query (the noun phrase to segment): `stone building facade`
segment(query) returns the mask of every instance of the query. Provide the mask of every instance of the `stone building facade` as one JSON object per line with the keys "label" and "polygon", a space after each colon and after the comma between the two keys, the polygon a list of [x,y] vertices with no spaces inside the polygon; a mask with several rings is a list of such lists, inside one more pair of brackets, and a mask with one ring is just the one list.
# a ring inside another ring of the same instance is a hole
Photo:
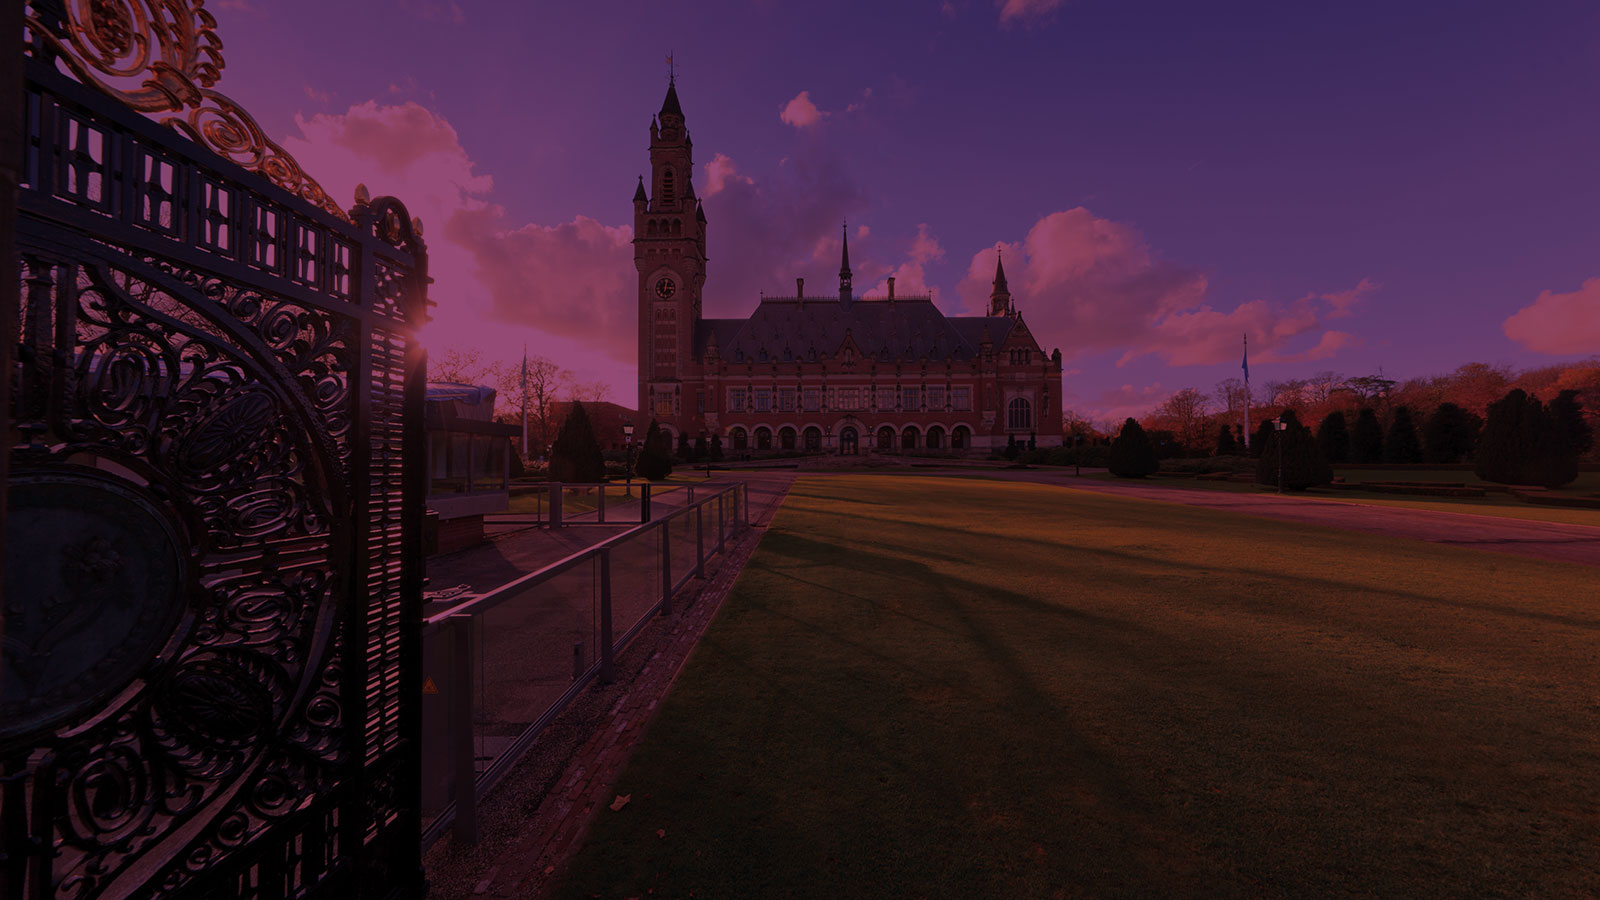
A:
{"label": "stone building facade", "polygon": [[896,296],[892,277],[882,298],[855,296],[846,240],[843,246],[837,295],[807,296],[800,278],[793,296],[763,296],[748,319],[709,319],[701,314],[707,275],[707,219],[692,186],[692,143],[674,85],[670,85],[662,109],[650,126],[650,185],[641,177],[634,196],[635,263],[638,274],[639,410],[676,436],[721,434],[726,452],[797,450],[851,454],[900,451],[985,452],[1014,441],[1054,447],[1062,443],[1060,350],[1045,355],[1009,292],[1002,263],[998,261],[987,316],[945,316],[927,296]]}

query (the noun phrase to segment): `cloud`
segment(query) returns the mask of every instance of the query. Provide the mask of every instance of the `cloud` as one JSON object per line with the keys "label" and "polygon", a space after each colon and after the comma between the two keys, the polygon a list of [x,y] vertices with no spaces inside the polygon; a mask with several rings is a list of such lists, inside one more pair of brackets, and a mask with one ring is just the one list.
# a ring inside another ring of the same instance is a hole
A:
{"label": "cloud", "polygon": [[1142,387],[1126,384],[1102,391],[1094,408],[1085,412],[1096,421],[1109,424],[1114,435],[1127,418],[1139,418],[1169,398],[1174,391],[1164,389],[1160,381]]}
{"label": "cloud", "polygon": [[[945,251],[926,223],[917,225],[917,233],[911,242],[907,254],[908,259],[888,274],[896,279],[896,294],[902,296],[928,294],[932,290],[927,281],[925,268],[926,264],[944,258]],[[887,276],[884,276],[872,293],[880,295],[887,295]]]}
{"label": "cloud", "polygon": [[[555,356],[586,378],[615,378],[616,362],[634,360],[636,304],[630,226],[609,226],[581,214],[569,222],[547,225],[516,221],[493,198],[494,179],[480,172],[446,118],[414,102],[388,106],[371,101],[350,107],[345,113],[296,118],[300,133],[281,142],[335,198],[349,204],[356,184],[365,182],[373,196],[396,196],[425,224],[434,321],[428,328],[431,348],[480,347],[489,359],[511,359],[528,340],[536,351]],[[630,378],[613,388],[628,388],[618,396],[631,396]]]}
{"label": "cloud", "polygon": [[996,4],[1000,9],[1000,24],[1005,26],[1018,22],[1031,22],[1039,20],[1061,6],[1062,0],[996,0]]}
{"label": "cloud", "polygon": [[749,177],[739,174],[733,160],[725,154],[718,153],[712,160],[704,165],[706,176],[706,186],[702,196],[708,198],[721,192],[730,181],[747,186],[753,185],[753,181]]}
{"label": "cloud", "polygon": [[1324,318],[1340,318],[1351,314],[1354,306],[1358,303],[1368,294],[1376,290],[1380,285],[1364,277],[1355,287],[1346,291],[1322,294],[1321,299],[1328,302],[1330,306],[1329,310],[1325,313]]}
{"label": "cloud", "polygon": [[957,10],[954,4],[950,0],[946,0],[941,5],[940,10],[941,14],[947,19],[954,20],[957,16]]}
{"label": "cloud", "polygon": [[633,266],[632,231],[630,226],[610,227],[582,214],[569,223],[550,226],[531,224],[515,226],[500,206],[494,204],[459,211],[445,224],[446,239],[471,248],[478,280],[489,292],[491,318],[502,322],[526,325],[554,335],[590,340],[612,358],[623,362],[635,360],[637,320],[636,274]]}
{"label": "cloud", "polygon": [[[1297,338],[1317,330],[1325,317],[1345,314],[1355,300],[1376,287],[1366,281],[1348,291],[1277,304],[1260,299],[1237,304],[1230,310],[1210,303],[1208,275],[1202,270],[1159,258],[1133,226],[1098,217],[1084,207],[1078,207],[1039,218],[1021,242],[1000,244],[976,253],[956,291],[967,311],[985,310],[994,278],[996,253],[1003,252],[1010,287],[1018,307],[1042,341],[1060,341],[1065,353],[1122,350],[1118,366],[1152,353],[1174,366],[1220,363],[1238,356],[1242,334],[1250,334],[1253,350],[1283,352]],[[1326,338],[1315,351],[1330,355],[1353,338]]]}
{"label": "cloud", "polygon": [[1502,327],[1506,336],[1532,351],[1554,355],[1593,353],[1600,349],[1600,277],[1587,279],[1578,290],[1568,293],[1541,292],[1532,304],[1523,308],[1505,320]]}
{"label": "cloud", "polygon": [[780,120],[799,129],[804,129],[813,127],[820,123],[828,114],[817,107],[810,98],[809,91],[803,91],[785,104],[780,113]]}
{"label": "cloud", "polygon": [[304,86],[304,90],[308,98],[325,105],[331,101],[331,93],[325,90],[319,90],[308,84]]}

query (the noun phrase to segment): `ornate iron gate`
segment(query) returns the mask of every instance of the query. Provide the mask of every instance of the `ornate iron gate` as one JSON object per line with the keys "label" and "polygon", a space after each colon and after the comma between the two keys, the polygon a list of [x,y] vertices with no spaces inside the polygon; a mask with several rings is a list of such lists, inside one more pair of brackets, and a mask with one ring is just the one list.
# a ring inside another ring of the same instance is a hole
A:
{"label": "ornate iron gate", "polygon": [[0,898],[414,896],[422,892],[416,815],[423,358],[413,334],[426,315],[424,252],[418,227],[396,199],[363,197],[346,213],[215,86],[223,61],[203,0],[33,0],[26,6],[25,150],[17,225],[22,291],[7,434],[11,441],[0,666]]}

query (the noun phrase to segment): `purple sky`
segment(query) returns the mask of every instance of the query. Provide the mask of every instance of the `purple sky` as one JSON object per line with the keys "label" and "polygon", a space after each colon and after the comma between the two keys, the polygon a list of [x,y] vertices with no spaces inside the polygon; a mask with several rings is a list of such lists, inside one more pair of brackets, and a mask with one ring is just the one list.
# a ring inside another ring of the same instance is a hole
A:
{"label": "purple sky", "polygon": [[227,66],[220,88],[244,104],[343,203],[357,181],[402,199],[424,220],[436,281],[431,350],[479,345],[490,358],[516,359],[524,342],[627,400],[635,386],[630,201],[673,52],[709,222],[708,315],[748,315],[762,291],[792,293],[797,274],[824,288],[837,272],[839,221],[848,217],[858,290],[896,273],[901,294],[927,287],[947,312],[973,311],[987,294],[998,243],[1022,312],[1044,345],[1065,353],[1067,406],[1097,419],[1142,412],[1175,390],[1238,375],[1240,333],[1250,332],[1254,383],[1326,370],[1406,378],[1480,360],[1528,367],[1600,354],[1600,4],[1572,3],[1227,3],[1026,0],[894,3],[592,4],[408,0],[370,2],[214,1]]}

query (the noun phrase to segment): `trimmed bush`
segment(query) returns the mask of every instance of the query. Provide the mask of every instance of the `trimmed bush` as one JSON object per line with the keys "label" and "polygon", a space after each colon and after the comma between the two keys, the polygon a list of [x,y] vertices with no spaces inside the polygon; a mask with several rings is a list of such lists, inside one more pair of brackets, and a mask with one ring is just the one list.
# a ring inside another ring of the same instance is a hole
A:
{"label": "trimmed bush", "polygon": [[697,462],[706,459],[708,451],[705,435],[701,434],[695,440],[692,452],[692,459]]}
{"label": "trimmed bush", "polygon": [[1578,399],[1578,391],[1569,389],[1561,391],[1547,408],[1549,413],[1567,433],[1568,439],[1575,452],[1580,455],[1587,453],[1594,445],[1594,435],[1591,427],[1585,419],[1582,402]]}
{"label": "trimmed bush", "polygon": [[1251,439],[1249,455],[1253,458],[1259,458],[1272,435],[1272,425],[1270,419],[1263,419],[1258,425]]}
{"label": "trimmed bush", "polygon": [[695,458],[687,433],[686,432],[679,434],[676,451],[676,458],[681,461],[686,462],[692,462]]}
{"label": "trimmed bush", "polygon": [[605,463],[588,414],[581,402],[573,403],[552,448],[549,468],[551,480],[566,483],[598,483],[606,480]]}
{"label": "trimmed bush", "polygon": [[1393,418],[1384,443],[1384,461],[1389,463],[1404,464],[1415,464],[1423,462],[1421,446],[1410,408],[1402,405],[1395,408]]}
{"label": "trimmed bush", "polygon": [[720,434],[714,432],[711,436],[710,443],[709,458],[714,461],[720,461],[724,458],[722,442]]}
{"label": "trimmed bush", "polygon": [[1120,477],[1141,478],[1155,473],[1159,467],[1155,450],[1144,430],[1135,419],[1130,417],[1125,422],[1119,434],[1111,445],[1107,463],[1111,473]]}
{"label": "trimmed bush", "polygon": [[654,481],[664,480],[672,473],[671,445],[670,440],[656,421],[652,419],[637,459],[636,470],[641,477]]}
{"label": "trimmed bush", "polygon": [[1369,464],[1383,462],[1383,431],[1375,411],[1369,407],[1360,410],[1351,433],[1350,448],[1350,461],[1359,464]]}
{"label": "trimmed bush", "polygon": [[1281,416],[1287,427],[1283,432],[1272,431],[1257,462],[1255,479],[1259,485],[1275,486],[1279,485],[1280,467],[1280,443],[1282,448],[1281,469],[1283,490],[1296,491],[1331,483],[1333,477],[1332,468],[1323,456],[1317,442],[1310,429],[1300,424],[1293,410],[1285,409]]}
{"label": "trimmed bush", "polygon": [[1328,414],[1319,425],[1317,432],[1318,445],[1325,459],[1332,463],[1343,463],[1349,461],[1350,449],[1350,439],[1345,414],[1341,411],[1335,411]]}

